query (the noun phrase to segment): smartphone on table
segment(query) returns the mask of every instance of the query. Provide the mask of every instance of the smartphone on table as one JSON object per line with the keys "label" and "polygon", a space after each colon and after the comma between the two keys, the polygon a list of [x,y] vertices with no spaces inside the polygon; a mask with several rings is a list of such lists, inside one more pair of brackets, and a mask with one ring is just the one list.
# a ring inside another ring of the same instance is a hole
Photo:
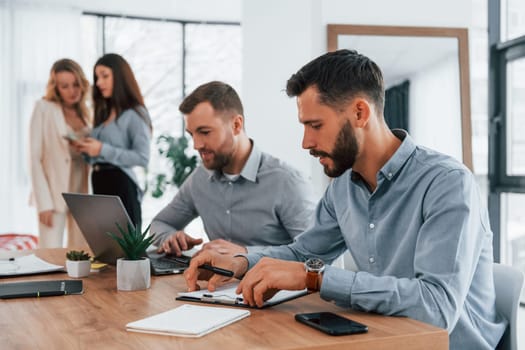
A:
{"label": "smartphone on table", "polygon": [[308,313],[296,314],[295,317],[296,321],[303,323],[330,335],[343,335],[365,333],[368,331],[368,327],[365,325],[349,319],[330,312],[319,312],[315,313]]}

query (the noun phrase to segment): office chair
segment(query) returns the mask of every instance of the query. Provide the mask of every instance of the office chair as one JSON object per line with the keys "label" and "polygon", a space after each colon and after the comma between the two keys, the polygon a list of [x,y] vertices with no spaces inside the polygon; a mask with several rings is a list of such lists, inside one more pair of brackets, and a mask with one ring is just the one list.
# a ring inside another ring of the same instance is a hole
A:
{"label": "office chair", "polygon": [[524,279],[523,273],[519,270],[510,266],[493,263],[493,271],[496,299],[496,310],[510,322],[496,349],[497,350],[518,350],[517,343],[518,330],[517,319],[520,300],[520,296],[523,285]]}

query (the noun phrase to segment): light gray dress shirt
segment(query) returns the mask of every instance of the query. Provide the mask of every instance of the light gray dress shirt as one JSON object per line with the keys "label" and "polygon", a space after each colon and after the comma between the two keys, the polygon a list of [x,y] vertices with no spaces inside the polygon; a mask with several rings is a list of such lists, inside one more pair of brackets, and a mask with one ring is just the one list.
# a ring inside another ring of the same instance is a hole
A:
{"label": "light gray dress shirt", "polygon": [[[103,143],[99,156],[95,157],[85,157],[90,164],[101,163],[109,163],[122,169],[137,185],[140,192],[138,197],[142,197],[142,187],[139,183],[136,175],[132,167],[139,166],[146,169],[149,161],[150,150],[151,132],[147,124],[137,112],[133,109],[128,109],[123,111],[119,118],[106,125],[102,124],[94,128],[91,133],[91,137],[97,139]],[[143,113],[149,117],[149,115],[144,107],[139,107]]]}
{"label": "light gray dress shirt", "polygon": [[250,155],[238,178],[232,182],[220,172],[208,170],[201,165],[185,181],[170,204],[157,214],[152,222],[151,229],[157,236],[155,242],[158,246],[170,235],[176,231],[181,230],[196,217],[200,216],[203,222],[205,231],[210,240],[224,239],[247,247],[249,252],[257,251],[262,246],[287,244],[292,242],[294,237],[305,230],[312,220],[316,201],[310,182],[305,180],[298,171],[276,158],[260,151],[254,144]]}
{"label": "light gray dress shirt", "polygon": [[507,322],[496,314],[493,274],[492,234],[487,213],[473,175],[466,167],[450,157],[416,145],[406,131],[394,130],[396,136],[403,140],[401,146],[377,174],[377,186],[374,192],[370,192],[358,174],[350,170],[332,181],[316,209],[314,226],[288,246],[268,248],[260,252],[247,255],[250,268],[263,256],[302,261],[315,255],[330,263],[348,248],[358,267],[358,272],[327,266],[323,278],[320,294],[323,299],[336,302],[340,306],[388,315],[406,316],[449,330],[451,349],[494,349],[506,328]]}

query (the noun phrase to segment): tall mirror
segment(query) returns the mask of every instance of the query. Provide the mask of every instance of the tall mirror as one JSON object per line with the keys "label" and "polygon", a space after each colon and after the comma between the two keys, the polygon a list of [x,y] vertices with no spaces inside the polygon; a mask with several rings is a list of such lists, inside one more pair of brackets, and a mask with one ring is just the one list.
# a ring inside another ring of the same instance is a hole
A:
{"label": "tall mirror", "polygon": [[406,128],[417,143],[453,156],[472,169],[472,156],[468,51],[468,29],[457,28],[373,26],[330,24],[327,31],[328,51],[345,48],[354,49],[375,61],[383,71],[386,91],[385,116],[390,127]]}

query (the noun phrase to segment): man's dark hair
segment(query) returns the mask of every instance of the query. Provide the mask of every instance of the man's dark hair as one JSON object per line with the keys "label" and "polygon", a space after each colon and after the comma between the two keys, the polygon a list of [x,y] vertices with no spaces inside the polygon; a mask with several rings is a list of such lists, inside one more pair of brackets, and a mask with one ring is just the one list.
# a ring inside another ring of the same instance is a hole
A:
{"label": "man's dark hair", "polygon": [[380,69],[371,59],[352,50],[343,49],[324,54],[308,63],[297,72],[291,76],[287,83],[286,92],[289,97],[299,96],[311,86],[316,86],[319,92],[320,98],[319,102],[333,108],[339,109],[356,97],[363,94],[370,98],[376,106],[379,112],[383,113],[385,95],[383,77]]}
{"label": "man's dark hair", "polygon": [[198,104],[204,102],[209,102],[215,111],[222,112],[229,112],[244,116],[243,107],[240,98],[234,89],[229,85],[219,81],[213,81],[199,86],[189,95],[182,102],[179,107],[180,113],[187,114],[191,113]]}

